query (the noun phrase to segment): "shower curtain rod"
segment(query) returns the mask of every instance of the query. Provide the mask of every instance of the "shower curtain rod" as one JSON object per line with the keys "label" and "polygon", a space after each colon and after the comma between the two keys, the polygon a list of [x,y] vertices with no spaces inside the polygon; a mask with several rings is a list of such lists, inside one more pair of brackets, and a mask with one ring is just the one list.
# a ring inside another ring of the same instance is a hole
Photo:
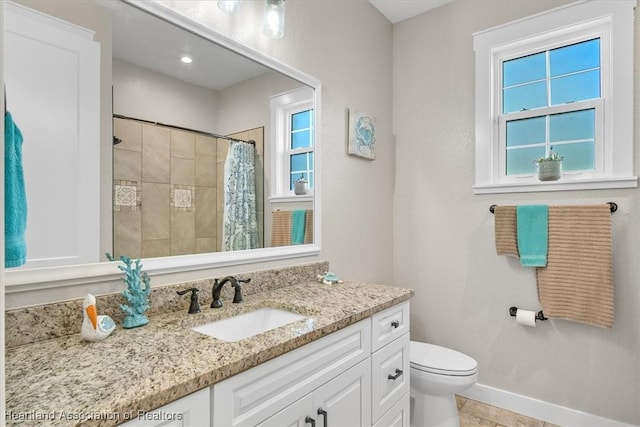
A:
{"label": "shower curtain rod", "polygon": [[159,125],[185,131],[193,132],[207,136],[223,139],[235,142],[239,142],[248,143],[255,146],[255,140],[250,140],[248,141],[240,139],[208,132],[197,130],[187,128],[148,120],[131,117],[117,114],[113,114],[113,117],[121,119],[134,120],[149,124]]}

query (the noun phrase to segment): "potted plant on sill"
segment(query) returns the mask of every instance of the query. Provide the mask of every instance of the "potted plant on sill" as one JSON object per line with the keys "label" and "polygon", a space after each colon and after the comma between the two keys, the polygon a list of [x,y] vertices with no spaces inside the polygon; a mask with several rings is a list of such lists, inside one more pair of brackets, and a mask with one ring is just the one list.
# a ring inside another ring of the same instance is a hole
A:
{"label": "potted plant on sill", "polygon": [[562,163],[563,157],[553,151],[553,147],[551,147],[548,154],[544,157],[539,158],[533,161],[536,163],[538,171],[538,179],[541,181],[555,181],[560,179],[562,174]]}
{"label": "potted plant on sill", "polygon": [[294,194],[297,195],[305,195],[307,192],[307,187],[306,189],[307,182],[304,178],[304,174],[301,174],[300,178],[295,181],[294,184]]}

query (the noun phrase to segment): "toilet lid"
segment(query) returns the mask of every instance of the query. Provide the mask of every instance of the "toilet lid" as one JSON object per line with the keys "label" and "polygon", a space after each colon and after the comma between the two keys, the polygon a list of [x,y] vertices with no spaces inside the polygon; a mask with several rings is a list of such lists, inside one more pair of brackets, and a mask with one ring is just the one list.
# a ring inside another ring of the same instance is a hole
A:
{"label": "toilet lid", "polygon": [[454,350],[426,343],[410,341],[410,368],[442,375],[459,376],[466,376],[471,375],[477,372],[477,362],[472,358],[464,354]]}

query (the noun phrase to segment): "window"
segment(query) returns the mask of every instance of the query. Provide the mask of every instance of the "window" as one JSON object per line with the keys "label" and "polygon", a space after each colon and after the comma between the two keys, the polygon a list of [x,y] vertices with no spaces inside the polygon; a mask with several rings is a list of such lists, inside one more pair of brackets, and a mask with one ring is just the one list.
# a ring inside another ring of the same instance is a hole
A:
{"label": "window", "polygon": [[313,162],[313,109],[307,109],[302,111],[290,114],[287,121],[289,125],[290,129],[287,145],[287,156],[289,159],[289,190],[293,192],[295,180],[304,179],[307,183],[307,189],[313,189],[313,177],[314,179]]}
{"label": "window", "polygon": [[308,194],[313,194],[314,182],[314,125],[315,121],[313,105],[313,90],[309,88],[304,88],[271,97],[272,133],[272,159],[271,164],[274,171],[271,196],[276,198],[299,197],[294,195],[294,184],[296,180],[303,179],[307,182]]}
{"label": "window", "polygon": [[[632,92],[633,24],[633,1],[607,2],[587,1],[570,5],[473,35],[476,54],[476,178],[475,193],[633,187],[637,186],[637,178],[632,176],[633,118]],[[535,160],[548,154],[551,149],[563,157],[563,178],[555,182],[541,182],[537,181]]]}

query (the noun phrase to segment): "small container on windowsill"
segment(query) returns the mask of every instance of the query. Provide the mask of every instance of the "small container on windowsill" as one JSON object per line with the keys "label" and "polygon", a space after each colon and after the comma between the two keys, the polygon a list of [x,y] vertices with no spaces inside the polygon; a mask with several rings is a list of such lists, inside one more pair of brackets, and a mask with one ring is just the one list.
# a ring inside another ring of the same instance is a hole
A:
{"label": "small container on windowsill", "polygon": [[562,160],[545,160],[537,162],[538,170],[538,179],[541,181],[555,181],[560,179],[562,175]]}
{"label": "small container on windowsill", "polygon": [[307,183],[304,179],[305,178],[300,178],[294,182],[294,194],[297,195],[304,195],[308,192],[306,187]]}
{"label": "small container on windowsill", "polygon": [[560,179],[562,175],[562,163],[563,157],[552,151],[554,147],[551,147],[547,156],[534,160],[534,163],[536,163],[538,171],[538,179],[541,181],[555,181]]}

